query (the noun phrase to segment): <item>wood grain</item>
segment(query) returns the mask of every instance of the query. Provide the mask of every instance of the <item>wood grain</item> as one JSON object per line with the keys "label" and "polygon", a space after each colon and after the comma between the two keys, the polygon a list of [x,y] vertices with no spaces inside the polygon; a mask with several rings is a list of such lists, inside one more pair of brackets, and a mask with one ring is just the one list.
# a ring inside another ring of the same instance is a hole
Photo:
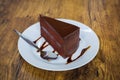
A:
{"label": "wood grain", "polygon": [[[119,80],[120,78],[120,57],[119,59],[120,53],[120,44],[119,46],[120,40],[120,36],[119,38],[120,32],[120,0],[0,0],[0,52],[0,80]],[[21,32],[23,31],[31,25],[37,22],[38,22],[38,18],[39,14],[44,14],[42,15],[50,16],[56,18],[61,18],[72,19],[83,23],[87,25],[95,31],[98,36],[100,40],[100,49],[96,57],[91,62],[84,66],[80,68],[68,71],[56,72],[52,71],[48,71],[36,68],[27,63],[19,54],[17,46],[18,37],[13,31],[13,29],[17,29]]]}

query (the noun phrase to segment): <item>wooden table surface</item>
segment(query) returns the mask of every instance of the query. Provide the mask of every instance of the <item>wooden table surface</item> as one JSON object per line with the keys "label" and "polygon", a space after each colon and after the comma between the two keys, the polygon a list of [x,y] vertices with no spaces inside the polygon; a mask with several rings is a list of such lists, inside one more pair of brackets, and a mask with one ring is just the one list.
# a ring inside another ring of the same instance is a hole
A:
{"label": "wooden table surface", "polygon": [[[0,80],[120,80],[120,28],[120,0],[0,0]],[[100,42],[100,47],[99,51],[97,55],[91,62],[84,66],[73,70],[67,71],[58,72],[52,71],[48,71],[36,68],[27,63],[20,55],[17,47],[18,37],[13,31],[13,29],[17,29],[21,32],[23,31],[31,25],[37,22],[38,22],[38,18],[39,14],[41,14],[55,18],[63,18],[75,20],[83,23],[87,25],[95,31],[99,38]]]}

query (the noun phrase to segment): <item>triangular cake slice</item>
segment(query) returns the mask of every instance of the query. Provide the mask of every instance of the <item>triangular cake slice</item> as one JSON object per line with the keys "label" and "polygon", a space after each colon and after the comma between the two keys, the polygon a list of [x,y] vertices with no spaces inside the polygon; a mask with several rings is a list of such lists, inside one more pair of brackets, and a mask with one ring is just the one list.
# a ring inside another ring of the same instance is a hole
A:
{"label": "triangular cake slice", "polygon": [[79,40],[80,42],[79,33],[79,27],[78,27],[74,25],[70,24],[57,20],[56,19],[45,16],[40,15],[40,20],[41,32],[41,36],[45,38],[45,39],[54,49],[54,50],[58,52],[59,54],[60,55],[64,58],[71,57],[75,52],[79,46]]}

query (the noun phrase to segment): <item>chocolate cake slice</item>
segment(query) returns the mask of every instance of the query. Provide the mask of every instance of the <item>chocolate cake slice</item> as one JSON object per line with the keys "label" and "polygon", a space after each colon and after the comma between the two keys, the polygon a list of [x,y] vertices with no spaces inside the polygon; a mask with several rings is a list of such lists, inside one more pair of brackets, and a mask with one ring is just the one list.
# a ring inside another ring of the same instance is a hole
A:
{"label": "chocolate cake slice", "polygon": [[80,42],[79,33],[79,28],[77,26],[70,24],[57,20],[56,19],[45,16],[40,15],[40,20],[41,32],[41,36],[45,38],[45,39],[54,49],[55,50],[60,54],[58,55],[60,55],[64,58],[71,57],[74,52],[76,51],[79,46],[79,40]]}

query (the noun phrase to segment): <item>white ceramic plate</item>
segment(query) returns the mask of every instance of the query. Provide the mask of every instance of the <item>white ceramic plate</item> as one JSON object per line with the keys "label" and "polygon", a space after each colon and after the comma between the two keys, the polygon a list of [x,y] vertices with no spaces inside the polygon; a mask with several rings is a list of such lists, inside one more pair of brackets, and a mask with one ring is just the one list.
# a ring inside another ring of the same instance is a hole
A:
{"label": "white ceramic plate", "polygon": [[[55,71],[62,71],[69,70],[73,69],[78,68],[88,63],[96,56],[99,49],[99,40],[97,36],[94,31],[87,26],[79,22],[71,20],[65,19],[58,19],[58,20],[72,24],[77,26],[80,27],[80,38],[81,38],[79,47],[72,57],[72,59],[74,59],[80,54],[82,49],[88,47],[86,46],[91,46],[81,57],[74,61],[68,64],[66,64],[67,59],[64,59],[60,56],[58,56],[57,60],[52,60],[48,61],[43,59],[39,56],[39,54],[35,48],[31,46],[23,40],[24,39],[19,38],[18,43],[18,47],[20,54],[23,58],[26,61],[30,64],[38,68],[46,70]],[[36,40],[39,36],[40,37],[41,32],[40,31],[40,23],[38,23],[40,22],[36,23],[27,28],[22,34],[26,37],[30,39],[32,41]],[[44,38],[41,38],[36,44],[40,46],[44,41]],[[50,46],[49,46],[44,49],[46,51],[53,51],[53,48]]]}

